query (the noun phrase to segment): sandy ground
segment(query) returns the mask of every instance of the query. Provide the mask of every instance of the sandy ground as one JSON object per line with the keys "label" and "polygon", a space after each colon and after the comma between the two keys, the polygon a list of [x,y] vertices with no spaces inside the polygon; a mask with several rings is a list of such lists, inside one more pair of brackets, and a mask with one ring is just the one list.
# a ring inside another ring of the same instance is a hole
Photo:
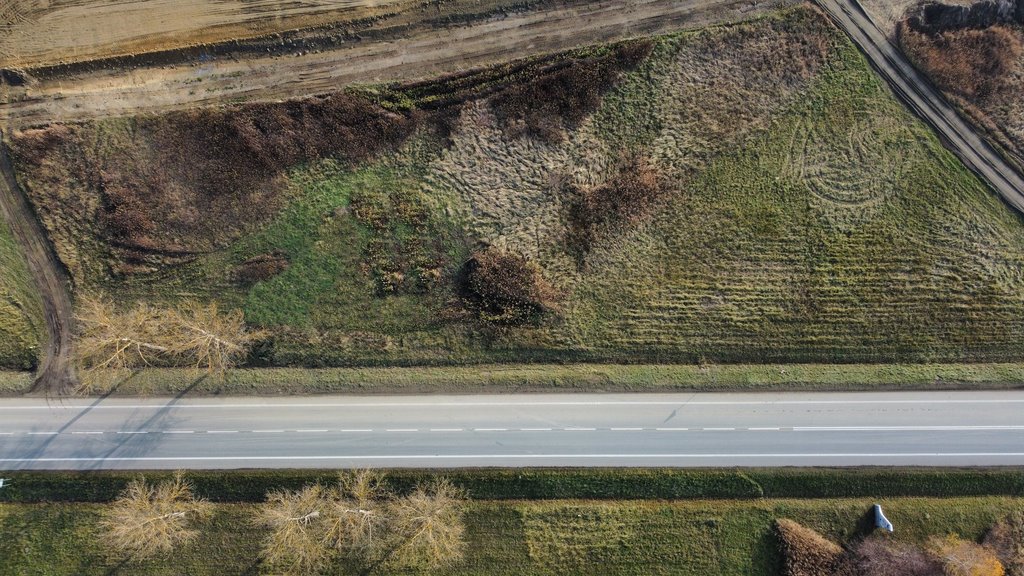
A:
{"label": "sandy ground", "polygon": [[[903,19],[907,11],[914,6],[922,2],[922,0],[860,0],[860,4],[867,11],[880,28],[891,40],[894,36],[897,22]],[[943,4],[970,5],[977,0],[941,0]]]}
{"label": "sandy ground", "polygon": [[323,52],[234,59],[224,58],[205,62],[132,69],[106,70],[29,83],[26,87],[7,87],[6,104],[0,104],[0,116],[7,127],[14,128],[50,122],[123,115],[231,101],[281,99],[336,90],[347,84],[423,78],[521,57],[636,36],[743,19],[793,2],[789,0],[770,0],[754,4],[749,0],[599,0],[579,3],[563,3],[518,13],[502,14],[468,24],[460,23],[404,28]]}
{"label": "sandy ground", "polygon": [[400,10],[407,10],[418,3],[410,0],[42,0],[0,0],[0,27],[0,64],[20,67],[181,47],[185,45],[273,33],[277,31],[374,16]]}

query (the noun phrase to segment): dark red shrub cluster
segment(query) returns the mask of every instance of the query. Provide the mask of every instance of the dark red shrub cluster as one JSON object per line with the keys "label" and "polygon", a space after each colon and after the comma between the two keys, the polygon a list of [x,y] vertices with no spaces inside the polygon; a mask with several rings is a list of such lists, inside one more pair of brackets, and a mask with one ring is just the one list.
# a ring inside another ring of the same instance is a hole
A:
{"label": "dark red shrub cluster", "polygon": [[933,576],[943,574],[942,563],[919,547],[878,538],[867,538],[853,547],[849,556],[850,572],[865,576]]}
{"label": "dark red shrub cluster", "polygon": [[458,282],[460,294],[467,306],[483,321],[499,325],[516,325],[535,324],[557,309],[557,291],[543,278],[539,266],[520,255],[490,248],[477,252],[463,265]]}
{"label": "dark red shrub cluster", "polygon": [[232,277],[234,281],[243,286],[250,286],[258,282],[267,280],[285,271],[289,267],[290,263],[283,251],[277,250],[253,257],[236,266],[232,271]]}
{"label": "dark red shrub cluster", "polygon": [[599,107],[603,93],[614,85],[623,71],[634,68],[650,54],[653,44],[649,41],[635,41],[619,45],[600,57],[562,61],[542,71],[530,80],[507,88],[492,97],[492,105],[499,119],[510,133],[517,136],[527,134],[548,142],[560,142],[564,137],[564,129],[574,127]]}

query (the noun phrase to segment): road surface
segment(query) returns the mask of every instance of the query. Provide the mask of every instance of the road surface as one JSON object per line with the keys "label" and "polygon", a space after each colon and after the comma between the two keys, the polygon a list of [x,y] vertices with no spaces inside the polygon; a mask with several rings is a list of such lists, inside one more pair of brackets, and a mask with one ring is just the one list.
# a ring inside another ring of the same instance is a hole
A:
{"label": "road surface", "polygon": [[73,400],[48,404],[42,399],[7,399],[0,401],[0,470],[49,469],[168,469],[181,468],[579,466],[681,466],[1024,465],[1024,391],[997,392],[582,395],[234,398]]}
{"label": "road surface", "polygon": [[1024,214],[1024,178],[1011,167],[989,144],[938,92],[905,58],[856,0],[815,0],[850,37],[866,56],[871,64],[904,103],[935,130],[946,145],[961,161],[1000,195],[1004,201],[1019,213]]}

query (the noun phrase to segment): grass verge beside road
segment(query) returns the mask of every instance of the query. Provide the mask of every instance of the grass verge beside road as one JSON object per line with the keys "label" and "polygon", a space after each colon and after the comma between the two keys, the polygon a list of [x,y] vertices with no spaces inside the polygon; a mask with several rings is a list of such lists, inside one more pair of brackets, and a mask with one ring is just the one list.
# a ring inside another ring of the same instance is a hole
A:
{"label": "grass verge beside road", "polygon": [[[976,541],[997,519],[1024,506],[1024,471],[1016,468],[977,469],[900,468],[820,469],[575,469],[393,470],[387,475],[392,489],[403,493],[419,482],[441,474],[468,490],[471,499],[465,510],[468,544],[465,560],[437,574],[589,574],[770,575],[779,573],[778,545],[773,527],[775,518],[788,517],[839,542],[865,534],[870,505],[880,502],[897,528],[895,539],[918,543],[933,535],[957,534]],[[268,490],[334,482],[335,472],[327,470],[261,470],[257,471],[199,471],[187,473],[199,495],[214,502],[214,517],[202,526],[203,536],[168,558],[137,562],[111,556],[99,545],[99,521],[104,507],[138,472],[8,472],[11,481],[0,494],[0,575],[45,574],[256,574],[263,529],[252,526],[257,506]],[[147,473],[152,482],[168,477],[171,472]]]}
{"label": "grass verge beside road", "polygon": [[[839,541],[855,535],[874,499],[773,500],[605,501],[581,500],[526,501],[471,501],[465,511],[468,545],[465,559],[454,567],[434,572],[455,575],[652,574],[757,576],[779,574],[779,555],[772,525],[776,517],[788,517]],[[98,523],[103,504],[0,504],[0,530],[6,537],[0,541],[0,575],[45,574],[207,574],[226,575],[259,573],[258,556],[263,530],[251,527],[255,504],[215,504],[213,517],[203,528],[203,536],[174,554],[173,558],[138,563],[109,556],[98,543]],[[1021,498],[998,497],[950,498],[891,498],[879,500],[897,526],[896,539],[918,543],[933,534],[957,533],[975,540],[998,518],[1024,506]]]}
{"label": "grass verge beside road", "polygon": [[[99,391],[109,391],[118,396],[195,394],[228,395],[284,395],[342,393],[375,394],[464,393],[607,391],[612,392],[726,391],[870,391],[893,390],[1002,389],[1024,387],[1024,363],[1000,364],[797,364],[675,365],[540,364],[419,367],[295,369],[289,368],[237,369],[218,377],[185,369],[148,369],[110,380]],[[31,383],[29,372],[0,372],[0,395],[12,396],[26,393]]]}

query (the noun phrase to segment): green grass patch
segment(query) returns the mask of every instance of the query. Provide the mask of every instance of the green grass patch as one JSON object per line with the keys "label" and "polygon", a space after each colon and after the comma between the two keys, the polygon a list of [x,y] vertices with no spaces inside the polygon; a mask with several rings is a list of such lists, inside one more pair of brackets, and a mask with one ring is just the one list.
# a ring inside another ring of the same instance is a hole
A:
{"label": "green grass patch", "polygon": [[32,384],[34,375],[30,372],[20,371],[13,371],[0,369],[0,396],[19,395],[28,391]]}
{"label": "green grass patch", "polygon": [[[398,469],[388,471],[388,484],[396,493],[407,493],[417,484],[442,474],[467,492],[471,499],[485,500],[622,499],[737,499],[784,498],[852,498],[873,496],[910,497],[1024,496],[1024,472],[1019,468],[856,468],[811,468],[687,469],[671,468],[629,469],[607,468],[534,468],[526,469],[474,469],[428,470]],[[35,503],[52,501],[107,502],[114,498],[138,472],[11,472],[5,473],[13,481],[0,492],[0,502]],[[268,491],[277,488],[297,489],[311,483],[333,484],[338,474],[332,470],[272,470],[216,471],[189,471],[188,476],[198,495],[215,502],[261,502]],[[171,472],[149,472],[146,476],[154,481],[170,478]]]}
{"label": "green grass patch", "polygon": [[[595,502],[586,500],[534,502],[472,501],[465,512],[469,548],[463,562],[436,573],[512,575],[588,574],[647,575],[651,574],[765,576],[778,574],[779,561],[772,523],[776,517],[789,517],[838,541],[852,537],[863,529],[865,515],[876,500],[867,499],[734,501],[708,500],[665,502],[643,501]],[[251,527],[252,504],[217,504],[214,517],[204,527],[203,537],[168,558],[139,563],[110,556],[97,543],[97,523],[102,504],[0,504],[0,529],[5,536],[0,542],[0,575],[178,574],[211,575],[257,574],[260,530]],[[943,499],[885,498],[879,500],[897,527],[896,539],[921,543],[928,535],[954,533],[976,539],[998,518],[1024,506],[1020,498],[983,497]]]}
{"label": "green grass patch", "polygon": [[[370,368],[260,368],[231,370],[222,377],[186,369],[145,368],[123,379],[112,379],[105,392],[120,396],[151,395],[281,395],[347,393],[366,394],[485,393],[561,391],[566,392],[662,392],[685,391],[723,392],[764,391],[864,391],[968,389],[1006,389],[1024,387],[1024,364],[825,364],[705,365],[525,364],[487,364],[468,366]],[[0,372],[0,395],[19,395],[30,387],[29,373]]]}
{"label": "green grass patch", "polygon": [[[0,218],[0,370],[27,370],[35,367],[38,361],[40,343],[43,335],[42,305],[36,292],[23,255],[7,223]],[[0,389],[4,388],[4,378],[0,375]]]}

